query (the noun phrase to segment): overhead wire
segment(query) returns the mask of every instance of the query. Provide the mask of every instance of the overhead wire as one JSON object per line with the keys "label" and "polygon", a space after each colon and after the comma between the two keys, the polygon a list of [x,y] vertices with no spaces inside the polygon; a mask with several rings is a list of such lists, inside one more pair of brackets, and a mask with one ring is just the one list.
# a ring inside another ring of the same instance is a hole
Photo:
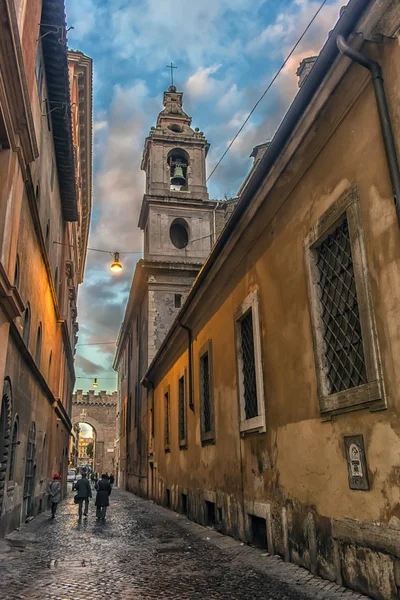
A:
{"label": "overhead wire", "polygon": [[323,0],[321,4],[297,41],[285,59],[259,99],[253,107],[241,126],[218,161],[206,180],[207,183],[219,166],[248,122],[258,106],[261,102],[276,80],[297,48],[308,31],[324,6],[327,2],[327,0]]}

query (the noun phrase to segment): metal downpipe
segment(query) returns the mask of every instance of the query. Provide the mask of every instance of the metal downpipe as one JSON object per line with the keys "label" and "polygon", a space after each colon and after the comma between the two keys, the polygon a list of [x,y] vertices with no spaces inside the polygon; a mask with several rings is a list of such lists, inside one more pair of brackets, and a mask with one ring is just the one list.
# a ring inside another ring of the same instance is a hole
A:
{"label": "metal downpipe", "polygon": [[398,222],[400,223],[400,172],[398,159],[387,101],[385,92],[381,65],[348,45],[342,35],[337,36],[337,45],[340,52],[370,71],[374,88],[379,116],[382,134],[391,181]]}

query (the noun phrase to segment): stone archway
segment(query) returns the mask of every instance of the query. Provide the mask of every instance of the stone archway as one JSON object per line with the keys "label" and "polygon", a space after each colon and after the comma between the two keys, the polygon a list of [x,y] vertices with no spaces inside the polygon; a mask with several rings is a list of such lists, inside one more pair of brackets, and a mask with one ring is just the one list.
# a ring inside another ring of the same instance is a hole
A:
{"label": "stone archway", "polygon": [[91,392],[84,394],[79,390],[73,395],[72,410],[72,416],[71,420],[73,425],[80,423],[86,423],[92,427],[95,431],[96,436],[95,451],[95,463],[92,468],[99,473],[106,472],[110,473],[115,471],[114,458],[114,451],[116,435],[116,424],[117,394],[108,394],[101,392],[97,395]]}
{"label": "stone archway", "polygon": [[12,390],[10,381],[7,377],[4,381],[1,404],[0,407],[0,516],[1,514],[5,491],[7,472],[10,449],[11,437],[12,409]]}

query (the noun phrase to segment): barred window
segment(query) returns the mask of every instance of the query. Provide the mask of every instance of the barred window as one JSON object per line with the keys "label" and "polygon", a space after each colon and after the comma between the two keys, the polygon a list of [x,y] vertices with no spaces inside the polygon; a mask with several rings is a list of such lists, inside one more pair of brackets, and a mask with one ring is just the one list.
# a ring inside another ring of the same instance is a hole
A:
{"label": "barred window", "polygon": [[200,392],[201,414],[201,436],[203,445],[209,443],[215,442],[214,419],[213,392],[212,379],[212,348],[211,341],[208,341],[206,345],[201,349],[199,359],[200,357]]}
{"label": "barred window", "polygon": [[319,276],[317,283],[319,290],[319,300],[321,311],[322,336],[324,341],[323,353],[326,364],[325,373],[329,395],[338,392],[367,383],[361,327],[352,256],[348,224],[346,217],[341,224],[316,247],[316,264]]}
{"label": "barred window", "polygon": [[164,393],[165,410],[165,452],[169,451],[170,447],[170,406],[169,391],[169,387],[168,390]]}
{"label": "barred window", "polygon": [[340,197],[316,223],[305,240],[306,262],[308,278],[312,329],[319,404],[321,415],[328,418],[333,414],[366,407],[375,410],[386,407],[378,342],[368,275],[357,188],[354,187]]}
{"label": "barred window", "polygon": [[242,434],[256,432],[261,433],[266,431],[263,374],[261,355],[261,339],[258,291],[250,293],[235,314],[235,328],[238,382],[238,387],[240,414],[240,430]]}
{"label": "barred window", "polygon": [[240,321],[242,353],[242,372],[244,388],[244,399],[246,420],[258,416],[257,395],[256,383],[255,360],[253,325],[253,320],[252,309],[250,309]]}
{"label": "barred window", "polygon": [[181,447],[184,447],[186,443],[186,409],[185,386],[185,377],[184,375],[179,378],[178,383],[178,417],[179,421],[178,425],[179,437],[179,443]]}

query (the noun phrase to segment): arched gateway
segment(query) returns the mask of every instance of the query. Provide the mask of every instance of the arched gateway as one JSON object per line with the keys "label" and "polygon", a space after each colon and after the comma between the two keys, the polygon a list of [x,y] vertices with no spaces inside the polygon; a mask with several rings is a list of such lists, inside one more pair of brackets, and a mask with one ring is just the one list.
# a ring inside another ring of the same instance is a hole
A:
{"label": "arched gateway", "polygon": [[115,460],[115,441],[117,437],[117,425],[116,421],[117,409],[117,391],[112,394],[108,394],[104,391],[99,392],[97,395],[91,390],[85,395],[82,390],[78,390],[73,396],[72,409],[72,424],[82,423],[86,423],[94,429],[95,433],[95,453],[93,469],[100,474],[104,472],[114,473],[116,469]]}

